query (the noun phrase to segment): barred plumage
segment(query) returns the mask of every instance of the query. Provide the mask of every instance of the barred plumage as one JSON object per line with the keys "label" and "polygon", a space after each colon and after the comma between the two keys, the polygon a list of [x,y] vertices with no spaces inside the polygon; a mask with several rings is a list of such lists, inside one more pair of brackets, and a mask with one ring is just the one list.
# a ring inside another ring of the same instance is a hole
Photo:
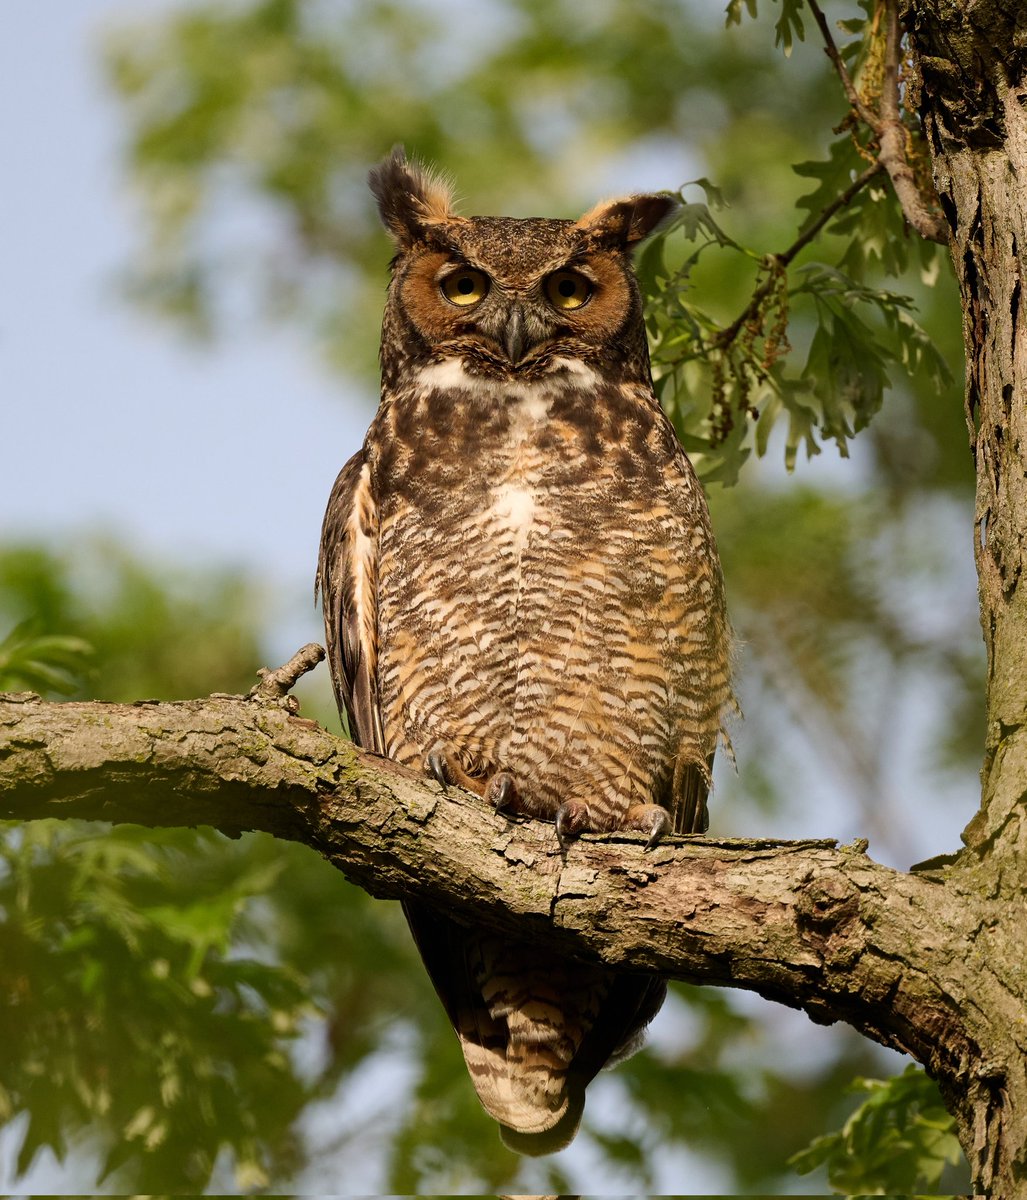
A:
{"label": "barred plumage", "polygon": [[[643,196],[599,206],[578,222],[457,217],[443,191],[395,153],[372,173],[372,186],[398,249],[382,333],[383,400],[363,447],[340,474],[326,514],[319,571],[333,679],[356,741],[406,764],[474,789],[509,811],[555,820],[561,841],[583,830],[705,830],[710,765],[730,699],[728,631],[719,563],[702,490],[653,392],[630,249],[674,209],[669,197]],[[549,956],[410,904],[406,913],[429,972],[457,1031],[477,1093],[510,1142],[529,1154],[547,1152],[567,1143],[578,1126],[587,1083],[608,1060],[631,1050],[662,1001],[664,984],[654,976],[617,974]]]}

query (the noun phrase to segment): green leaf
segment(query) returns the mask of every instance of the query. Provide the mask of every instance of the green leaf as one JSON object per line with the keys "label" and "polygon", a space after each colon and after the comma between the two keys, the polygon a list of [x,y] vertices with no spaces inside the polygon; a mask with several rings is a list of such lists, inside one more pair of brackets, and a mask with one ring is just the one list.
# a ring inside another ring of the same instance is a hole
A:
{"label": "green leaf", "polygon": [[775,25],[775,44],[782,48],[786,56],[790,56],[794,40],[804,41],[804,28],[802,18],[802,11],[804,4],[804,0],[781,0],[782,10],[781,14]]}
{"label": "green leaf", "polygon": [[680,190],[682,194],[687,187],[698,186],[704,193],[707,203],[711,208],[719,210],[729,207],[726,197],[722,189],[706,177],[699,177],[684,184]]}
{"label": "green leaf", "polygon": [[743,3],[750,18],[756,19],[757,13],[757,5],[756,0],[730,0],[726,9],[726,25],[741,24]]}
{"label": "green leaf", "polygon": [[955,1121],[943,1106],[936,1086],[917,1065],[909,1065],[903,1073],[887,1081],[858,1078],[852,1088],[869,1094],[869,1098],[849,1117],[841,1131],[817,1139],[789,1161],[801,1175],[825,1165],[832,1186],[848,1194],[911,1193],[936,1186],[946,1166],[957,1164],[963,1156],[954,1131]]}
{"label": "green leaf", "polygon": [[[814,189],[800,197],[796,202],[796,206],[809,212],[804,226],[810,223],[842,193],[867,166],[867,160],[863,158],[851,137],[845,136],[836,139],[830,144],[828,160],[807,160],[793,165],[792,170],[802,178],[807,178],[817,181]],[[829,231],[836,226],[840,220],[845,220],[851,211],[851,205],[834,218],[834,223],[828,226]]]}
{"label": "green leaf", "polygon": [[714,219],[707,204],[696,202],[682,204],[668,230],[681,229],[687,241],[697,241],[703,234],[714,243],[723,247],[741,248],[719,225]]}
{"label": "green leaf", "polygon": [[28,618],[15,626],[0,643],[0,691],[10,691],[22,688],[67,695],[78,690],[89,659],[93,652],[91,645],[81,638],[41,633],[38,618]]}

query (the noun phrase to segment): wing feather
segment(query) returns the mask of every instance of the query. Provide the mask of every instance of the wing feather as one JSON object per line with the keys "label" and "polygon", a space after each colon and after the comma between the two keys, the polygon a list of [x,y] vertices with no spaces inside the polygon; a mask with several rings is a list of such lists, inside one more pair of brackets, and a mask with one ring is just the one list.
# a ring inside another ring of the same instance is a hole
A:
{"label": "wing feather", "polygon": [[352,739],[360,746],[379,754],[386,753],[377,682],[377,631],[378,510],[373,491],[370,468],[361,451],[346,463],[336,480],[324,518],[318,568],[315,589],[320,592],[325,622],[328,658],[337,701],[346,714]]}

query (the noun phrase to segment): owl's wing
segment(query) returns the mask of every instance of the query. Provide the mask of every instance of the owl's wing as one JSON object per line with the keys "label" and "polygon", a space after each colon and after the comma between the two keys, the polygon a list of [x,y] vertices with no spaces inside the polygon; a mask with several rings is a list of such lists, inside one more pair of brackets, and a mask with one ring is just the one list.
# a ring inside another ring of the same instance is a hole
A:
{"label": "owl's wing", "polygon": [[320,592],[324,613],[329,664],[338,704],[346,713],[352,739],[362,747],[384,756],[385,744],[377,686],[377,618],[378,510],[371,483],[370,469],[361,451],[348,461],[336,480],[324,518],[315,590]]}
{"label": "owl's wing", "polygon": [[714,759],[714,754],[709,754],[705,769],[680,757],[675,764],[670,809],[672,813],[675,834],[705,833],[710,825],[707,803]]}
{"label": "owl's wing", "polygon": [[678,662],[684,669],[677,679],[682,702],[678,720],[669,807],[675,834],[705,833],[709,825],[707,802],[712,782],[713,760],[719,743],[731,757],[731,744],[724,723],[737,709],[731,686],[731,633],[727,618],[722,572],[714,536],[696,476],[668,421],[665,427],[667,437],[673,439],[675,450],[666,467],[664,476],[672,522],[679,521],[676,540],[683,553],[671,569],[679,573],[670,590],[682,607],[673,615],[687,653]]}

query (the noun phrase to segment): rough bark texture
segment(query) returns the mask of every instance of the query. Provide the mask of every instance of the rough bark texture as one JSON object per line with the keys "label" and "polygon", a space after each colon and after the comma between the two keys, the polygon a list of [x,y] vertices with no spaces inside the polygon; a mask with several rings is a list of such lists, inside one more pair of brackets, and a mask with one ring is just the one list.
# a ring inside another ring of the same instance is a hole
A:
{"label": "rough bark texture", "polygon": [[456,914],[539,938],[587,960],[649,968],[678,979],[745,988],[804,1011],[821,1024],[843,1020],[885,1045],[907,1051],[925,1064],[965,1119],[970,1143],[977,1100],[1009,1089],[1009,1062],[1001,1052],[1022,1009],[1022,979],[996,972],[987,955],[991,930],[1018,927],[1023,913],[1018,899],[981,895],[973,864],[904,874],[872,862],[861,845],[682,838],[645,853],[641,836],[586,837],[561,854],[550,825],[504,818],[475,797],[436,785],[337,739],[293,714],[279,686],[254,697],[127,705],[45,703],[30,695],[0,699],[0,818],[26,819],[55,816],[162,825],[211,825],[232,836],[250,828],[306,843],[375,896],[426,899]]}
{"label": "rough bark texture", "polygon": [[962,296],[967,364],[966,393],[967,418],[977,475],[975,551],[979,575],[982,624],[988,653],[988,728],[981,809],[963,835],[967,848],[960,860],[960,878],[975,909],[993,899],[1011,906],[1011,923],[976,922],[966,932],[989,980],[999,984],[990,1018],[996,1035],[981,1044],[982,1057],[971,1087],[948,1095],[964,1132],[964,1143],[978,1189],[996,1195],[1021,1195],[1027,1178],[1027,1085],[1024,1005],[1027,995],[1023,948],[1027,778],[1027,588],[1021,587],[1027,546],[1027,336],[1022,290],[1027,258],[1027,13],[1021,0],[913,0],[906,14],[922,76],[921,116],[931,146],[936,186],[952,232],[951,251]]}

